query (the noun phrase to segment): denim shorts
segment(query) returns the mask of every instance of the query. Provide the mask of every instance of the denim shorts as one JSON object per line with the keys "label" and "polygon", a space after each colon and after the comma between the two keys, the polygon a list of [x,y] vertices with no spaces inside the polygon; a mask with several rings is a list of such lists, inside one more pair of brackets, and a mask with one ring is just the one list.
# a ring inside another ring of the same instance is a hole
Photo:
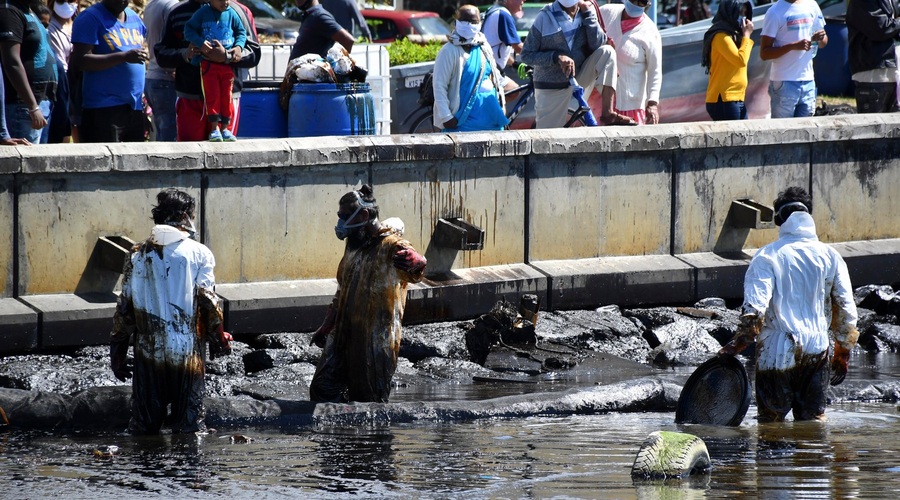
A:
{"label": "denim shorts", "polygon": [[768,90],[771,106],[771,118],[809,117],[814,115],[817,95],[815,81],[771,81]]}

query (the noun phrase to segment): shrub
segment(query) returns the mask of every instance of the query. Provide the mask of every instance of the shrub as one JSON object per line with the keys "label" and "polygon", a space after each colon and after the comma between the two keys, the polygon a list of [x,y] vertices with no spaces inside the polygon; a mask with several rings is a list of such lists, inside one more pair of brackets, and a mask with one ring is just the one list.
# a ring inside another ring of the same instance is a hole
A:
{"label": "shrub", "polygon": [[390,59],[390,65],[394,66],[422,62],[433,61],[442,46],[440,42],[430,42],[424,45],[415,44],[407,39],[401,39],[392,43],[387,47]]}

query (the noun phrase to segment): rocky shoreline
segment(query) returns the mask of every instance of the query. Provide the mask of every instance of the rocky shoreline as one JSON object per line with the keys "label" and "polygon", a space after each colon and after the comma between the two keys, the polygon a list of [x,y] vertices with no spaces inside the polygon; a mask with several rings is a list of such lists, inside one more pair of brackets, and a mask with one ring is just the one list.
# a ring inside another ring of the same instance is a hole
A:
{"label": "rocky shoreline", "polygon": [[[673,411],[682,386],[691,369],[714,355],[735,333],[739,313],[719,299],[709,297],[690,307],[619,308],[610,305],[591,311],[541,311],[535,329],[537,345],[493,347],[483,366],[469,360],[464,334],[474,326],[472,321],[405,326],[392,403],[315,404],[308,401],[308,386],[321,350],[308,344],[312,333],[278,333],[236,338],[233,354],[207,363],[207,421],[211,426],[341,424],[468,420],[482,418],[623,411]],[[108,347],[98,346],[51,354],[0,357],[0,404],[11,427],[73,430],[99,427],[124,429],[129,417],[130,386],[115,380],[108,366]],[[890,285],[858,287],[855,294],[860,311],[858,352],[896,352],[900,347],[900,297]],[[831,401],[872,401],[895,402],[900,400],[900,382],[889,380],[850,380],[830,390]],[[423,389],[464,386],[472,384],[494,384],[485,399],[428,400]],[[0,429],[6,424],[0,414]]]}

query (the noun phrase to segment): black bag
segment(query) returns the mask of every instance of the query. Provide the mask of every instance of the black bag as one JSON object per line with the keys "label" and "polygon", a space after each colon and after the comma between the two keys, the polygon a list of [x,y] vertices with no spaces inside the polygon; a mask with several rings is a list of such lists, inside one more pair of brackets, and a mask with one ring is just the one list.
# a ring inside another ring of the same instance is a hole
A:
{"label": "black bag", "polygon": [[433,70],[425,74],[421,83],[418,88],[419,97],[417,101],[421,106],[432,106],[434,103],[433,78]]}

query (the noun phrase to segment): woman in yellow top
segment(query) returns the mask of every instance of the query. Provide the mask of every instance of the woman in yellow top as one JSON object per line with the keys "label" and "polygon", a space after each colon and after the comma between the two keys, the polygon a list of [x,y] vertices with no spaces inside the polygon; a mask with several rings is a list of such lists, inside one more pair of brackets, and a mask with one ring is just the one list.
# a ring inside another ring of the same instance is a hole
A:
{"label": "woman in yellow top", "polygon": [[702,65],[707,68],[709,79],[706,97],[707,112],[714,121],[747,119],[747,113],[744,101],[748,83],[747,68],[753,42],[750,38],[754,28],[753,24],[749,17],[752,12],[752,3],[736,0],[722,0],[711,26],[704,36],[702,59]]}

